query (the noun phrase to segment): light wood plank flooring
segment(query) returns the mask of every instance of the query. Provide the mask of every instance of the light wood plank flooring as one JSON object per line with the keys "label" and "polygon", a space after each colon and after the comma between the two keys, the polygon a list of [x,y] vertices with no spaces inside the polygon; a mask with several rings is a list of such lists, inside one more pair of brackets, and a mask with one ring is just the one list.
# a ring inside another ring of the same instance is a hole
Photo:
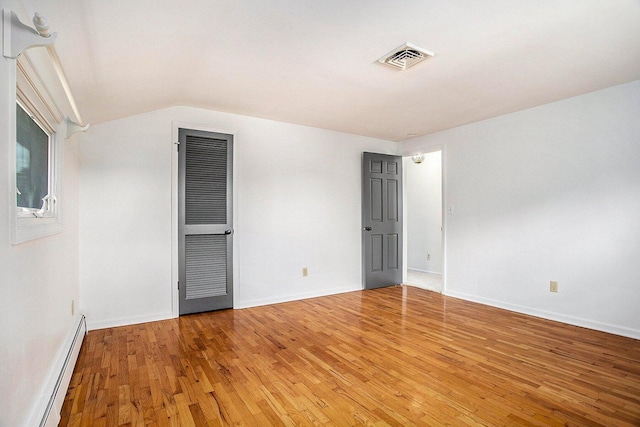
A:
{"label": "light wood plank flooring", "polygon": [[414,287],[403,286],[338,295],[249,309],[220,311],[131,326],[92,331],[87,335],[66,397],[60,426],[103,426],[328,425],[344,426],[357,425],[384,426],[441,425],[640,426],[640,341],[553,322],[459,300]]}

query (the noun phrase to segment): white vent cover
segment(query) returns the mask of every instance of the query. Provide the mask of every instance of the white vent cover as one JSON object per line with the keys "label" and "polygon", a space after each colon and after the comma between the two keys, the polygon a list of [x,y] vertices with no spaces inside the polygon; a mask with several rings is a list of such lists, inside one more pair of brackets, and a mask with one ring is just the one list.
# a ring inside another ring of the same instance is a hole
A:
{"label": "white vent cover", "polygon": [[382,57],[377,61],[379,62],[393,67],[400,70],[405,70],[430,57],[434,56],[434,53],[425,50],[409,43],[405,43]]}

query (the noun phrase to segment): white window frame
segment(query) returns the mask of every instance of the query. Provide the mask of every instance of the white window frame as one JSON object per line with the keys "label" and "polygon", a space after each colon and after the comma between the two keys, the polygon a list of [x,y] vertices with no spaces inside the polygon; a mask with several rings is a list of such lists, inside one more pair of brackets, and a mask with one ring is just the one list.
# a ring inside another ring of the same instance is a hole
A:
{"label": "white window frame", "polygon": [[[30,108],[27,107],[18,99],[17,104],[26,114],[30,116],[32,121],[47,135],[47,192],[43,200],[43,205],[39,208],[32,208],[16,206],[16,214],[20,217],[32,218],[34,217],[38,218],[53,217],[55,216],[57,201],[55,175],[57,171],[55,167],[55,160],[56,150],[54,150],[56,137],[54,130],[47,126],[42,124],[42,121],[38,119],[38,114],[33,112]],[[16,187],[16,193],[20,189]]]}
{"label": "white window frame", "polygon": [[18,244],[58,233],[62,230],[62,215],[60,203],[62,156],[62,147],[64,124],[63,116],[42,83],[28,58],[22,53],[16,61],[16,101],[50,137],[49,148],[49,189],[47,206],[40,210],[17,207],[16,188],[16,106],[12,108],[10,122],[12,126],[12,136],[9,146],[9,153],[10,193],[9,202],[12,213],[12,244]]}

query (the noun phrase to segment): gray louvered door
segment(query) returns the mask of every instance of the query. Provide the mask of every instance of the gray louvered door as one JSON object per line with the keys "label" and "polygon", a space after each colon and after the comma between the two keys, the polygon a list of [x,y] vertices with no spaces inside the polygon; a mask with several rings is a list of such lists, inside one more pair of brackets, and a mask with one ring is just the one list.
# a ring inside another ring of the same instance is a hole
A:
{"label": "gray louvered door", "polygon": [[179,129],[179,198],[178,202],[179,220],[179,313],[185,314],[229,308],[233,306],[232,265],[232,245],[233,239],[232,216],[232,161],[233,135],[185,129]]}
{"label": "gray louvered door", "polygon": [[402,191],[402,157],[389,155],[364,152],[363,157],[362,233],[363,263],[363,280],[365,289],[371,289],[398,284],[402,283],[403,251],[402,236],[403,217]]}

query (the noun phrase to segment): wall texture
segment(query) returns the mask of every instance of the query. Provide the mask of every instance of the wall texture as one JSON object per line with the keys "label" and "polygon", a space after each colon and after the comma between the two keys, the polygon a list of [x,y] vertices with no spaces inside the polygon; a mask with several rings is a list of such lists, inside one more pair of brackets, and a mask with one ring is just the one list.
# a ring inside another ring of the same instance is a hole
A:
{"label": "wall texture", "polygon": [[[15,61],[0,55],[0,172],[0,280],[0,388],[0,426],[18,426],[37,425],[32,422],[43,414],[33,413],[40,402],[54,369],[65,339],[73,325],[74,319],[71,313],[71,303],[74,299],[77,305],[79,296],[78,275],[78,210],[77,143],[75,139],[64,141],[62,192],[59,200],[62,205],[63,227],[62,233],[16,245],[11,245],[10,216],[14,213],[15,189],[9,187],[8,163],[16,160],[8,157],[9,143],[15,139]],[[1,5],[20,12],[20,3],[6,1]]]}
{"label": "wall texture", "polygon": [[[640,300],[637,296],[640,273],[640,122],[640,80],[630,83],[404,142],[398,150],[406,154],[437,145],[444,146],[445,205],[453,211],[445,216],[445,293],[455,296],[592,328],[640,338]],[[550,280],[559,281],[559,293],[549,293]]]}
{"label": "wall texture", "polygon": [[[84,137],[80,159],[80,267],[82,308],[92,328],[170,317],[173,310],[172,292],[177,275],[172,243],[174,228],[172,214],[177,203],[172,192],[177,175],[175,169],[176,153],[172,138],[174,123],[189,122],[195,126],[234,134],[234,229],[235,278],[234,306],[238,308],[361,289],[360,207],[362,151],[394,153],[395,143],[290,124],[184,107],[176,107],[93,126]],[[308,267],[309,277],[302,277],[302,267]]]}

